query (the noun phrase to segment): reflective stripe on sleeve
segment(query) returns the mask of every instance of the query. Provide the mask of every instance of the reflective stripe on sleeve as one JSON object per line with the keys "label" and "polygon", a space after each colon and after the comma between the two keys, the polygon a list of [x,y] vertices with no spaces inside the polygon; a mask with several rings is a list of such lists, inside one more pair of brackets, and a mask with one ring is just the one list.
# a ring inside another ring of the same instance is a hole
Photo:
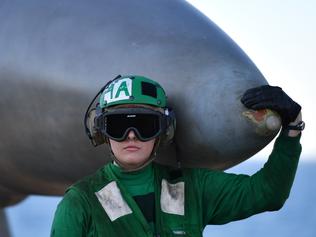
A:
{"label": "reflective stripe on sleeve", "polygon": [[184,215],[184,186],[185,188],[184,182],[180,182],[173,184],[168,183],[164,178],[162,181],[160,202],[162,211],[166,213],[180,215]]}

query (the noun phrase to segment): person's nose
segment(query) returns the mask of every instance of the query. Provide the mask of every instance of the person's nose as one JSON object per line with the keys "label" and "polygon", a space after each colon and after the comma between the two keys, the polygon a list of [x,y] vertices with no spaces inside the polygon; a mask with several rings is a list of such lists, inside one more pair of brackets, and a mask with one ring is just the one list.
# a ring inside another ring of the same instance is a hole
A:
{"label": "person's nose", "polygon": [[128,134],[128,138],[127,136],[128,140],[136,140],[137,138],[135,132],[132,130],[130,130]]}

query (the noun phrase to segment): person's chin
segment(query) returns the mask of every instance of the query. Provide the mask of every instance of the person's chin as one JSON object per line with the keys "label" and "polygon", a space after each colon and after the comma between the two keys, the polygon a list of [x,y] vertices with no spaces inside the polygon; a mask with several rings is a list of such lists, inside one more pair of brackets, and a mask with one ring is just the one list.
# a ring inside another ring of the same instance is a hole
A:
{"label": "person's chin", "polygon": [[146,160],[133,159],[132,156],[131,159],[130,157],[126,163],[126,165],[127,165],[131,168],[137,168],[143,165],[146,161]]}

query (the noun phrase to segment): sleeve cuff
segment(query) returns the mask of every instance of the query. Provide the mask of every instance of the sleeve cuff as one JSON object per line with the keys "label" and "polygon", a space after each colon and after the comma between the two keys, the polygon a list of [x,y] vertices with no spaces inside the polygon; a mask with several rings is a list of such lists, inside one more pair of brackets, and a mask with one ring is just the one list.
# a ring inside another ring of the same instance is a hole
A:
{"label": "sleeve cuff", "polygon": [[278,150],[282,149],[283,150],[287,153],[290,152],[298,152],[300,153],[302,148],[301,147],[300,141],[301,137],[301,132],[298,136],[294,137],[291,137],[281,132],[277,138],[274,145],[274,149]]}

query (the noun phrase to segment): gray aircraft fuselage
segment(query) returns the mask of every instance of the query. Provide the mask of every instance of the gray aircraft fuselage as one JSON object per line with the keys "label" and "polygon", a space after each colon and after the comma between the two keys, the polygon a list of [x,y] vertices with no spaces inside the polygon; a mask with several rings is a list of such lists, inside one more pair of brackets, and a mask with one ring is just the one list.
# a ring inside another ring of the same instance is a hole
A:
{"label": "gray aircraft fuselage", "polygon": [[[17,202],[29,194],[62,195],[66,187],[83,176],[91,173],[109,161],[110,155],[105,145],[95,148],[90,143],[84,132],[83,123],[84,112],[90,101],[98,90],[109,80],[119,74],[126,75],[143,75],[158,81],[166,90],[171,106],[175,109],[177,120],[177,129],[174,146],[160,152],[159,162],[175,165],[175,146],[177,146],[177,157],[185,166],[224,169],[235,165],[250,157],[271,141],[278,130],[267,131],[257,117],[250,114],[251,120],[244,115],[246,110],[239,101],[245,89],[268,83],[247,56],[229,37],[207,18],[185,1],[175,0],[143,0],[131,1],[127,0],[87,1],[12,0],[0,2],[0,109],[1,113],[0,122],[0,205],[4,206]],[[261,125],[261,132],[257,130]]]}

